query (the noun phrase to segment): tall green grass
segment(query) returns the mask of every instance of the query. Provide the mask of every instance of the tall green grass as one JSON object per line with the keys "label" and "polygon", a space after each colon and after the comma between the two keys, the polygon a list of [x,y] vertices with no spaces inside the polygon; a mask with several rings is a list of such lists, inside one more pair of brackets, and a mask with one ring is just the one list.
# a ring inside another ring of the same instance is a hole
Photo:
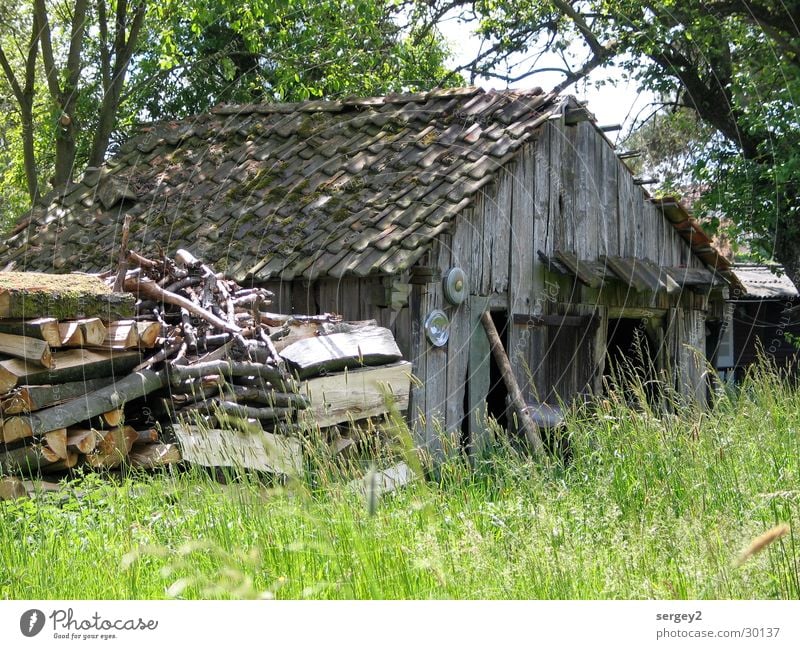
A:
{"label": "tall green grass", "polygon": [[[457,454],[429,479],[382,498],[371,515],[363,495],[345,486],[353,467],[316,464],[310,475],[280,487],[264,485],[251,476],[231,474],[229,484],[220,485],[201,471],[130,477],[118,483],[93,475],[66,485],[64,492],[0,505],[0,596],[4,598],[164,598],[168,597],[383,598],[800,598],[800,546],[795,535],[800,526],[800,393],[770,370],[753,371],[737,390],[720,390],[715,408],[706,414],[690,407],[664,415],[613,394],[571,414],[566,434],[570,460],[533,461],[495,429],[498,444],[472,465]],[[751,540],[779,523],[788,523],[791,531],[737,567],[734,561]]]}

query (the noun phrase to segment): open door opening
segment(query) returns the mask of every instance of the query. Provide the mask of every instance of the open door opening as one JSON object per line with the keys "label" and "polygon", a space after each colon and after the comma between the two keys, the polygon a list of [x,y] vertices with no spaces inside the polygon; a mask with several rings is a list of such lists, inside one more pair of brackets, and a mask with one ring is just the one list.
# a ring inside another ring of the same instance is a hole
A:
{"label": "open door opening", "polygon": [[[508,392],[499,366],[492,355],[490,355],[490,385],[487,400],[487,413],[495,419],[501,427],[508,428]],[[504,349],[508,355],[508,338],[509,318],[507,310],[491,310],[491,317],[500,337]]]}
{"label": "open door opening", "polygon": [[607,355],[604,372],[604,379],[606,384],[621,391],[629,401],[635,400],[636,386],[641,385],[649,405],[655,405],[658,399],[657,349],[641,319],[635,318],[621,318],[608,320]]}

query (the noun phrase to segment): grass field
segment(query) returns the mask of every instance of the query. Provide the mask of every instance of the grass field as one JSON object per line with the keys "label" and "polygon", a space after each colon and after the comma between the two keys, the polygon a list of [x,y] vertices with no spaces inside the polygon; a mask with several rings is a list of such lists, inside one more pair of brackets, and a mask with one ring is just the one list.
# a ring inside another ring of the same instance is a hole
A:
{"label": "grass field", "polygon": [[[437,480],[422,482],[382,499],[372,515],[361,498],[327,473],[277,491],[248,478],[222,487],[200,472],[132,478],[116,485],[95,476],[71,483],[63,492],[24,501],[0,503],[0,598],[272,598],[659,598],[800,598],[800,544],[794,535],[800,528],[800,395],[766,372],[746,381],[736,396],[723,396],[713,413],[658,417],[632,409],[612,397],[573,417],[569,430],[570,462],[534,462],[501,441],[471,472],[460,458],[444,466]],[[736,558],[757,536],[785,522],[792,530],[737,566]]]}

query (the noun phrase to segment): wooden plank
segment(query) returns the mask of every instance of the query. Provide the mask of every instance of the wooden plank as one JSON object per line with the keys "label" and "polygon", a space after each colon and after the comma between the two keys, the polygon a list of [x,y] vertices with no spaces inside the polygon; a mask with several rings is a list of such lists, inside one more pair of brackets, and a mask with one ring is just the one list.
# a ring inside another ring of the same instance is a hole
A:
{"label": "wooden plank", "polygon": [[611,255],[601,257],[601,259],[621,281],[630,286],[639,292],[648,291],[655,292],[655,290],[650,284],[646,277],[639,273],[637,267],[637,260],[629,258],[624,258]]}
{"label": "wooden plank", "polygon": [[62,319],[81,317],[100,317],[107,320],[114,320],[134,316],[135,295],[127,293],[114,293],[98,277],[82,274],[61,275],[27,272],[0,272],[0,318],[20,318],[25,319],[47,317]]}
{"label": "wooden plank", "polygon": [[371,368],[362,368],[310,379],[300,384],[299,393],[309,399],[309,407],[299,414],[300,420],[321,427],[331,426],[340,423],[383,415],[390,409],[388,401],[399,411],[405,411],[408,407],[412,367],[410,362],[402,361],[394,364]]}
{"label": "wooden plank", "polygon": [[[17,359],[12,359],[0,361],[0,393],[6,392],[16,386],[26,384],[39,385],[71,382],[100,377],[123,374],[131,369],[141,361],[139,352],[124,352],[90,351],[82,348],[52,353],[55,369],[38,368]],[[10,383],[10,387],[4,387]]]}
{"label": "wooden plank", "polygon": [[480,457],[491,444],[491,434],[487,426],[486,400],[490,389],[490,356],[491,350],[488,337],[480,322],[481,314],[488,309],[488,298],[484,296],[471,296],[469,307],[470,332],[469,337],[469,359],[467,385],[467,408],[468,450],[471,457]]}
{"label": "wooden plank", "polygon": [[408,464],[403,461],[391,467],[378,471],[372,471],[362,478],[351,481],[348,485],[349,489],[367,498],[370,510],[374,512],[375,500],[384,494],[393,492],[417,479],[417,476]]}
{"label": "wooden plank", "polygon": [[502,377],[508,391],[512,407],[517,417],[517,424],[525,436],[532,450],[537,454],[543,453],[544,447],[537,427],[528,414],[523,395],[515,378],[509,359],[505,352],[489,311],[485,311],[481,316],[481,322],[489,339],[492,354],[500,368]]}
{"label": "wooden plank", "polygon": [[584,284],[592,288],[598,288],[602,286],[603,280],[603,275],[597,275],[597,265],[588,263],[584,261],[579,260],[578,256],[574,253],[559,250],[555,250],[554,255],[558,261],[562,264],[580,281]]}
{"label": "wooden plank", "polygon": [[364,329],[355,334],[342,333],[301,340],[283,349],[279,354],[302,379],[319,373],[395,362],[401,358],[401,353],[389,329],[381,327],[375,327],[370,329]]}
{"label": "wooden plank", "polygon": [[[449,308],[451,324],[447,350],[446,373],[446,395],[445,428],[449,437],[460,441],[464,412],[465,393],[468,376],[470,342],[469,297],[464,303]],[[473,241],[472,230],[467,224],[459,221],[452,239],[450,266],[462,268],[468,274],[472,272],[468,265]]]}
{"label": "wooden plank", "polygon": [[289,436],[272,434],[262,431],[243,432],[235,430],[203,429],[197,426],[180,424],[174,427],[180,446],[182,456],[185,461],[203,466],[245,468],[291,476],[299,476],[302,472],[303,466],[302,445],[300,440]]}
{"label": "wooden plank", "polygon": [[9,395],[0,400],[0,412],[6,415],[19,414],[38,410],[83,396],[88,393],[101,388],[109,384],[109,378],[99,378],[82,381],[51,385],[23,385],[17,388]]}
{"label": "wooden plank", "polygon": [[38,365],[45,368],[53,368],[54,364],[49,345],[46,341],[41,340],[24,336],[19,336],[10,334],[0,333],[0,354],[4,354],[10,356]]}
{"label": "wooden plank", "polygon": [[54,318],[38,318],[29,320],[13,319],[8,319],[0,320],[0,333],[10,334],[29,337],[43,340],[48,343],[51,347],[58,347],[60,343],[59,332],[58,328],[59,322]]}
{"label": "wooden plank", "polygon": [[487,208],[486,217],[484,224],[484,237],[491,239],[490,258],[491,277],[490,286],[491,292],[500,293],[507,293],[509,282],[509,257],[511,245],[511,223],[513,207],[512,203],[514,174],[517,168],[513,165],[508,165],[500,171],[495,189],[488,194],[489,198],[483,203]]}

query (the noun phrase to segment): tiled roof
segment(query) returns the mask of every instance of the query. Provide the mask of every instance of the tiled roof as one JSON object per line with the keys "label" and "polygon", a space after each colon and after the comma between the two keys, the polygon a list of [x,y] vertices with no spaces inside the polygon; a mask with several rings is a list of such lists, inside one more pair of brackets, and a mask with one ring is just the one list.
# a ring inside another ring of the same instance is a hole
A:
{"label": "tiled roof", "polygon": [[738,297],[747,298],[770,299],[794,299],[800,295],[797,289],[791,280],[784,272],[782,266],[774,269],[764,265],[753,265],[738,264],[733,267],[732,271],[744,289],[744,293]]}
{"label": "tiled roof", "polygon": [[12,261],[17,269],[101,271],[115,266],[123,215],[132,214],[131,247],[147,250],[159,245],[169,250],[183,247],[239,280],[395,273],[411,266],[437,237],[548,118],[571,102],[540,91],[484,91],[475,87],[373,98],[219,107],[208,114],[181,121],[152,125],[122,146],[118,154],[101,169],[87,171],[81,181],[53,194],[18,225],[9,241],[0,245],[0,267]]}

